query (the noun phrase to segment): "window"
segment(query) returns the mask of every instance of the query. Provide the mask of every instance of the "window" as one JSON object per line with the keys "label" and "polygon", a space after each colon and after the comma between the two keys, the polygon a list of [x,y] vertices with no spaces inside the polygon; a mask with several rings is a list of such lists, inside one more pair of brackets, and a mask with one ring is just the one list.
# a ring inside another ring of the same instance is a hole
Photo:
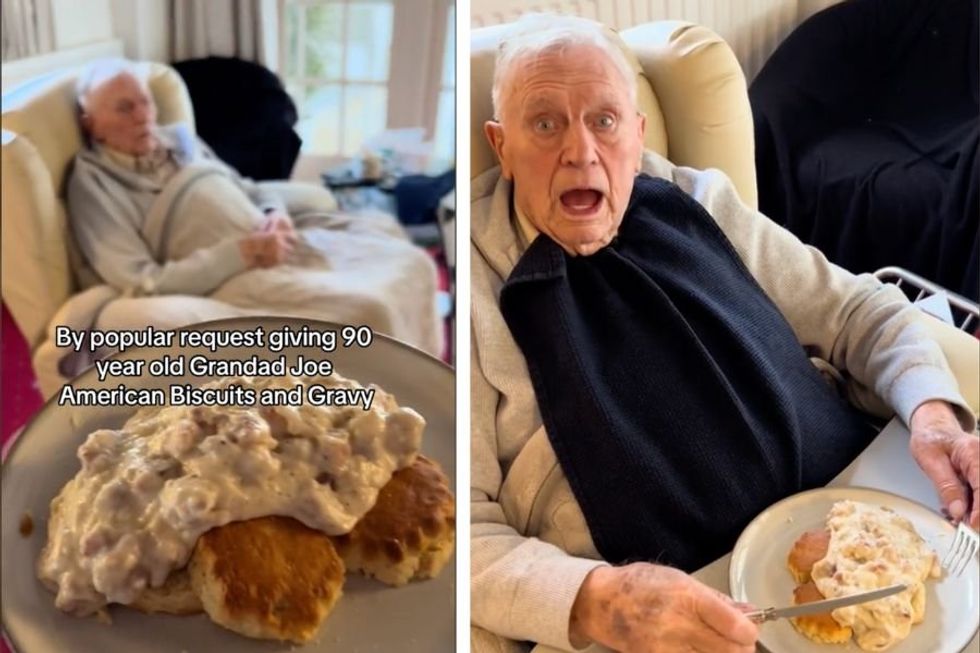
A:
{"label": "window", "polygon": [[443,54],[442,77],[434,138],[434,155],[445,160],[454,160],[455,147],[455,7],[450,6],[447,11],[445,48]]}
{"label": "window", "polygon": [[[281,0],[281,72],[287,88],[296,103],[300,114],[297,130],[302,138],[304,154],[346,156],[359,154],[364,141],[390,127],[425,127],[441,158],[451,157],[454,138],[454,9],[447,0]],[[452,68],[446,71],[447,60]]]}

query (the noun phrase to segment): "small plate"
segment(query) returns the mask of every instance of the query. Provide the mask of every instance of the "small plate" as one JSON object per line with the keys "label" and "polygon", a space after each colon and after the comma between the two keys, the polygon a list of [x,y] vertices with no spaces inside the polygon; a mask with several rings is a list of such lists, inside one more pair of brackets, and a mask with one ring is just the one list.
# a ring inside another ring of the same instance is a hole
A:
{"label": "small plate", "polygon": [[[18,653],[62,653],[66,651],[125,651],[133,653],[301,652],[314,653],[397,651],[447,651],[455,648],[455,556],[437,578],[394,589],[354,573],[346,580],[343,596],[321,630],[318,640],[304,646],[250,639],[221,628],[202,615],[186,617],[147,615],[118,606],[111,609],[113,625],[103,625],[93,618],[81,619],[64,614],[54,607],[54,597],[35,576],[35,565],[46,538],[49,502],[80,467],[74,452],[88,433],[97,428],[119,427],[135,410],[131,408],[91,407],[60,407],[50,400],[16,442],[2,468],[2,590],[4,631]],[[413,407],[428,420],[421,449],[440,464],[455,487],[455,384],[453,371],[437,360],[400,342],[376,334],[370,348],[339,349],[329,354],[317,349],[288,349],[283,352],[292,361],[299,353],[308,358],[332,360],[338,373],[364,384],[375,383],[395,396],[400,405]],[[328,328],[336,325],[295,320],[258,318],[226,320],[190,327],[198,329],[252,329],[261,324],[267,330],[288,324],[296,330],[304,324]],[[124,351],[118,358],[133,359],[209,352],[171,349]],[[161,379],[145,377],[125,380],[128,387],[161,387],[173,382],[203,383],[206,379]],[[278,357],[264,350],[222,350],[220,358]],[[75,385],[89,387],[116,387],[120,379],[99,383],[92,369],[76,380]],[[26,511],[34,520],[34,533],[26,538],[18,533],[19,520]]]}
{"label": "small plate", "polygon": [[[851,500],[889,508],[909,520],[922,538],[941,557],[945,554],[956,530],[938,514],[918,503],[890,493],[866,488],[823,488],[800,493],[776,503],[755,518],[742,533],[734,547],[729,573],[732,595],[736,600],[749,602],[761,608],[773,606],[780,607],[791,605],[795,584],[787,567],[787,556],[797,537],[805,531],[822,527],[833,504],[841,500]],[[970,642],[980,623],[980,566],[975,558],[961,576],[926,581],[926,610],[924,622],[913,627],[910,636],[890,649],[888,653],[959,653]],[[770,653],[857,653],[862,651],[853,640],[845,645],[818,644],[801,635],[786,618],[760,626],[760,642]]]}

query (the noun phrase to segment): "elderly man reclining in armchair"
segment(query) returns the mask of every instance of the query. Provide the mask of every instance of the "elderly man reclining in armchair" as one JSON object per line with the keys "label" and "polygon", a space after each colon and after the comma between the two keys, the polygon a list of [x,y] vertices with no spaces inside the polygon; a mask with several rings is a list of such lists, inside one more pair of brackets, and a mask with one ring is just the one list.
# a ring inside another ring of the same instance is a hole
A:
{"label": "elderly man reclining in armchair", "polygon": [[68,184],[68,204],[73,232],[85,258],[104,281],[129,296],[176,294],[207,296],[235,307],[243,314],[289,315],[367,326],[438,354],[441,333],[437,325],[435,268],[426,254],[405,239],[395,221],[378,216],[351,216],[300,206],[287,208],[278,195],[241,176],[218,158],[187,124],[157,125],[155,104],[138,65],[121,60],[96,62],[79,80],[77,96],[80,118],[88,143],[76,157]]}

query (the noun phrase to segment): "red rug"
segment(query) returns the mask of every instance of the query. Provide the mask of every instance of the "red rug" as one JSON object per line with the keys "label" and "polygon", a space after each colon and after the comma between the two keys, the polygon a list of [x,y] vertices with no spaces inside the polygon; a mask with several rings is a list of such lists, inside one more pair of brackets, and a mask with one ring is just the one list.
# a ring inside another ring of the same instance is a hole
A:
{"label": "red rug", "polygon": [[12,437],[42,406],[43,400],[31,366],[29,347],[4,303],[0,325],[0,443],[5,449],[8,442]]}
{"label": "red rug", "polygon": [[451,273],[448,267],[442,245],[436,245],[425,248],[433,259],[438,269],[438,288],[442,296],[439,299],[440,311],[443,315],[445,343],[441,359],[450,366],[454,366],[454,340],[453,333],[455,313],[455,299],[452,292]]}

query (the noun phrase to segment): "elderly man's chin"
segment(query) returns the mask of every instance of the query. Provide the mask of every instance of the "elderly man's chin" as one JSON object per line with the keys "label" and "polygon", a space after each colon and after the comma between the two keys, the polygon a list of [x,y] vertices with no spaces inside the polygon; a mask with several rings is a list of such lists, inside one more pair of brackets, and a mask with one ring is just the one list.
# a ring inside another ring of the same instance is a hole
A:
{"label": "elderly man's chin", "polygon": [[130,154],[136,156],[143,156],[149,154],[157,147],[158,140],[154,132],[148,132],[150,133],[138,134],[130,144]]}
{"label": "elderly man's chin", "polygon": [[577,224],[566,219],[549,234],[565,251],[574,256],[590,256],[609,244],[617,233],[620,221],[607,217],[602,219],[598,219],[587,224]]}

